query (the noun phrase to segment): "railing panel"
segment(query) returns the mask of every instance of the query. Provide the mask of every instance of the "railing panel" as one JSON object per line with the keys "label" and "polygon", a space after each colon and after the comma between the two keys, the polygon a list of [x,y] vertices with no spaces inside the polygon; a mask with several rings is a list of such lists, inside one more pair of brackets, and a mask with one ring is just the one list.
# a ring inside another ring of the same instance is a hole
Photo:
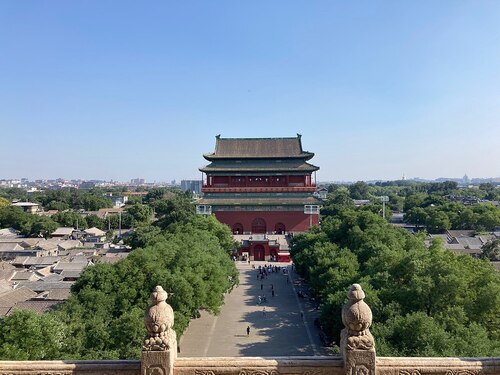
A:
{"label": "railing panel", "polygon": [[0,375],[140,375],[141,371],[141,361],[119,360],[121,361],[0,361]]}
{"label": "railing panel", "polygon": [[415,357],[377,357],[377,375],[473,375],[500,374],[500,358],[437,358]]}

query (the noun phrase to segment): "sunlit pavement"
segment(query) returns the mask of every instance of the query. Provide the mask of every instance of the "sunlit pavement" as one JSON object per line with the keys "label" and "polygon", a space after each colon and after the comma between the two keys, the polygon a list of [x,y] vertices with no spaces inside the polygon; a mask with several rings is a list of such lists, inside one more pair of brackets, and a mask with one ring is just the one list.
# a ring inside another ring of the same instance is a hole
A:
{"label": "sunlit pavement", "polygon": [[[253,356],[289,356],[312,355],[328,355],[329,351],[321,345],[318,331],[314,324],[314,319],[318,316],[313,303],[297,297],[297,292],[304,289],[294,271],[285,276],[282,272],[268,274],[267,280],[257,280],[258,266],[267,262],[252,262],[256,269],[247,263],[237,261],[236,265],[240,273],[240,285],[227,295],[220,314],[215,317],[203,311],[201,318],[193,320],[180,341],[180,357]],[[287,263],[266,263],[273,265],[291,268]],[[268,302],[259,304],[258,296],[265,296]],[[246,327],[250,325],[250,333],[247,337]],[[271,286],[273,286],[275,293],[273,298]]]}

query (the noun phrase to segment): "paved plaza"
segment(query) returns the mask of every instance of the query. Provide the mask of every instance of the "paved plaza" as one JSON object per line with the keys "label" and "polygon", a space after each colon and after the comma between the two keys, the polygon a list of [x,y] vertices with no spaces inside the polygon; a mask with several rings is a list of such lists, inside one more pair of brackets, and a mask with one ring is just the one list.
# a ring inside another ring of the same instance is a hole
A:
{"label": "paved plaza", "polygon": [[[297,275],[291,271],[291,266],[285,263],[271,263],[290,269],[288,275],[281,273],[269,273],[265,280],[257,280],[258,270],[251,267],[263,266],[266,262],[252,262],[252,266],[239,260],[236,264],[240,274],[240,285],[227,294],[220,315],[214,316],[202,311],[201,318],[193,320],[181,339],[179,356],[184,357],[253,356],[277,356],[328,355],[328,350],[321,345],[318,329],[314,326],[314,320],[318,314],[312,302],[298,297],[297,292],[303,289]],[[267,296],[267,302],[259,304],[259,296]],[[247,337],[247,326],[250,326],[250,332]],[[271,296],[274,288],[275,297]]]}

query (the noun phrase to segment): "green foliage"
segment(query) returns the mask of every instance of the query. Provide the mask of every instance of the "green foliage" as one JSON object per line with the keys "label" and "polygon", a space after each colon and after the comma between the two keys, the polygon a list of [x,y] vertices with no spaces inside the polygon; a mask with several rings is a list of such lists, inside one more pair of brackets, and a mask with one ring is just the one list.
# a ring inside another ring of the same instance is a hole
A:
{"label": "green foliage", "polygon": [[62,211],[67,210],[69,209],[69,205],[65,202],[64,202],[53,200],[54,201],[50,201],[46,206],[47,209],[50,210],[55,210]]}
{"label": "green foliage", "polygon": [[53,360],[61,358],[64,340],[66,336],[66,326],[50,314],[40,315],[30,311],[24,311],[16,311],[9,316],[0,319],[0,359],[5,360]]}
{"label": "green foliage", "polygon": [[0,196],[0,207],[3,207],[8,206],[12,203],[7,199],[5,198]]}
{"label": "green foliage", "polygon": [[149,206],[142,204],[138,203],[127,207],[127,213],[132,216],[133,219],[135,224],[138,225],[142,224],[146,224],[151,221],[152,215],[152,210]]}
{"label": "green foliage", "polygon": [[26,236],[37,237],[41,236],[46,237],[56,229],[59,225],[55,221],[48,217],[29,214],[24,212],[21,208],[12,206],[7,206],[5,207],[0,207],[0,227],[11,227],[15,229],[20,230],[22,234]]}
{"label": "green foliage", "polygon": [[465,356],[499,355],[500,344],[500,276],[489,263],[464,255],[459,256],[443,249],[441,243],[435,240],[428,249],[424,246],[422,236],[414,235],[390,225],[378,215],[368,210],[331,204],[324,212],[329,213],[322,218],[322,228],[294,237],[291,253],[298,272],[310,282],[312,294],[322,301],[321,314],[325,328],[334,340],[338,340],[342,326],[340,310],[346,299],[345,293],[351,283],[357,282],[362,285],[367,295],[366,302],[371,306],[374,316],[374,334],[377,341],[377,350],[381,355],[396,356],[403,355],[436,356],[442,355]]}
{"label": "green foliage", "polygon": [[45,216],[41,216],[31,215],[30,220],[26,224],[21,230],[21,234],[30,237],[44,237],[46,238],[59,227],[58,223],[50,218]]}
{"label": "green foliage", "polygon": [[359,200],[364,199],[368,199],[370,198],[369,191],[369,186],[366,182],[360,181],[357,182],[349,186],[349,190],[351,198],[354,199]]}
{"label": "green foliage", "polygon": [[221,236],[221,228],[213,223],[214,218],[197,218],[196,220],[176,226],[175,232],[164,232],[154,241],[143,248],[135,250],[125,259],[114,265],[99,264],[86,270],[73,288],[70,300],[57,312],[58,316],[69,328],[71,339],[68,343],[67,356],[72,355],[76,358],[138,358],[144,333],[143,324],[143,311],[148,305],[148,297],[155,285],[162,285],[169,294],[169,301],[175,312],[175,329],[179,336],[185,330],[191,318],[199,316],[199,311],[203,309],[218,314],[225,295],[237,281],[237,272],[221,243],[226,233]]}
{"label": "green foliage", "polygon": [[155,226],[148,225],[146,226],[139,227],[134,230],[131,236],[124,239],[125,243],[133,248],[138,248],[147,246],[152,245],[157,242],[163,240],[161,229]]}
{"label": "green foliage", "polygon": [[30,219],[30,215],[25,213],[20,207],[10,206],[6,206],[4,207],[0,207],[0,228],[12,227],[16,229],[21,230],[22,226]]}
{"label": "green foliage", "polygon": [[195,216],[195,206],[189,194],[172,194],[165,198],[153,202],[152,204],[155,210],[158,221],[158,225],[163,229],[167,229],[172,225],[176,225],[187,222]]}
{"label": "green foliage", "polygon": [[95,227],[100,229],[102,230],[106,230],[107,228],[107,224],[106,220],[102,219],[96,215],[94,214],[90,214],[85,217],[85,220],[89,228]]}
{"label": "green foliage", "polygon": [[59,212],[51,216],[51,219],[57,222],[61,226],[68,227],[72,227],[82,229],[87,229],[88,225],[85,217],[82,216],[78,213],[71,211],[65,212]]}
{"label": "green foliage", "polygon": [[419,204],[407,209],[405,216],[405,221],[417,226],[425,226],[430,233],[441,233],[446,230],[451,229],[471,229],[481,231],[492,231],[496,226],[500,225],[500,209],[489,203],[480,203],[469,206],[459,203],[442,201],[442,197],[431,196],[421,199],[413,199],[410,203]]}
{"label": "green foliage", "polygon": [[482,246],[481,251],[482,249],[482,254],[481,254],[483,258],[488,259],[492,261],[500,261],[500,239],[496,238],[489,241],[485,244]]}

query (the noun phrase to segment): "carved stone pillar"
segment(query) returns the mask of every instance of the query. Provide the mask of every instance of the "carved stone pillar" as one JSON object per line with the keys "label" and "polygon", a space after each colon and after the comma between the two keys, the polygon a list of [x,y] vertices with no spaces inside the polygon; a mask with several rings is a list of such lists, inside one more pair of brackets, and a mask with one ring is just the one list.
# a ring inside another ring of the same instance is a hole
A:
{"label": "carved stone pillar", "polygon": [[174,324],[174,314],[171,306],[166,303],[168,295],[166,291],[160,286],[156,286],[151,296],[151,305],[145,313],[144,318],[145,325],[148,332],[144,339],[141,361],[141,375],[173,375],[173,368],[177,355],[177,346],[176,333],[172,328]]}
{"label": "carved stone pillar", "polygon": [[376,375],[376,357],[374,340],[369,330],[372,320],[372,313],[370,308],[363,300],[365,296],[364,292],[359,284],[353,284],[347,294],[348,298],[348,303],[342,308],[342,320],[345,327],[341,333],[341,341],[340,346],[343,358],[346,375]]}

